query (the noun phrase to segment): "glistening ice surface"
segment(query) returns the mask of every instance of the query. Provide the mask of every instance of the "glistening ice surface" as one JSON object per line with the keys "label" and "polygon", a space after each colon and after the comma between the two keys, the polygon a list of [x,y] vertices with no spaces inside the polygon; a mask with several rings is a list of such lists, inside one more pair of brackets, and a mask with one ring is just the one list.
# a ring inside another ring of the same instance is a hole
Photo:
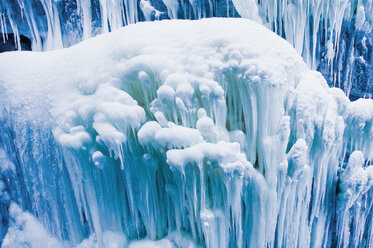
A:
{"label": "glistening ice surface", "polygon": [[20,52],[0,54],[0,186],[1,220],[0,239],[4,248],[23,247],[77,247],[81,248],[160,247],[373,247],[372,227],[373,167],[369,164],[373,159],[373,100],[364,98],[351,103],[341,89],[329,87],[319,72],[309,70],[298,53],[289,43],[259,24],[243,19],[204,19],[199,21],[167,21],[137,24],[88,40],[66,49],[42,53]]}

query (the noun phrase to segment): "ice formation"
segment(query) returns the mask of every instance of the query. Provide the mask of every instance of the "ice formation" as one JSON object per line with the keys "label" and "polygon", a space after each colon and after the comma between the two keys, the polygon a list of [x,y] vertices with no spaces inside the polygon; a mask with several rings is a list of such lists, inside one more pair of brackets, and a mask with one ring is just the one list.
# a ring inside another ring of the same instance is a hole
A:
{"label": "ice formation", "polygon": [[347,95],[354,100],[359,97],[372,98],[373,94],[373,79],[372,75],[373,67],[373,37],[372,33],[373,17],[373,0],[298,0],[294,1],[284,0],[158,0],[58,0],[1,0],[0,5],[0,31],[3,35],[3,40],[7,39],[7,34],[16,34],[8,38],[13,38],[18,48],[22,47],[20,35],[24,35],[30,38],[33,50],[48,50],[66,47],[98,34],[114,30],[126,25],[140,21],[150,21],[164,19],[198,19],[208,17],[241,17],[250,19],[265,25],[290,42],[303,57],[310,69],[316,69],[322,73],[330,85],[342,88]]}
{"label": "ice formation", "polygon": [[[367,247],[373,245],[372,201],[373,193],[373,100],[364,98],[351,103],[341,89],[330,87],[320,73],[309,69],[297,52],[290,44],[261,25],[245,19],[226,19],[178,20],[140,23],[87,40],[69,48],[42,53],[20,52],[0,54],[0,207],[1,214],[0,237],[4,247],[79,247],[209,247]],[[172,10],[173,2],[168,0],[168,8]]]}

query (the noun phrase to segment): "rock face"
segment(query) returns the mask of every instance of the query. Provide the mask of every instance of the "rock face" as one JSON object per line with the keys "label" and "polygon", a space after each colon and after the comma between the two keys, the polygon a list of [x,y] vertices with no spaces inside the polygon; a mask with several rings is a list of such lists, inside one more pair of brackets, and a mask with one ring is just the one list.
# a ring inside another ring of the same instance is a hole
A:
{"label": "rock face", "polygon": [[17,43],[15,40],[14,34],[6,34],[7,37],[5,39],[1,38],[0,39],[0,53],[4,52],[21,50],[24,51],[31,51],[31,40],[25,36],[23,35],[20,36],[20,44],[21,48],[19,49],[18,50]]}

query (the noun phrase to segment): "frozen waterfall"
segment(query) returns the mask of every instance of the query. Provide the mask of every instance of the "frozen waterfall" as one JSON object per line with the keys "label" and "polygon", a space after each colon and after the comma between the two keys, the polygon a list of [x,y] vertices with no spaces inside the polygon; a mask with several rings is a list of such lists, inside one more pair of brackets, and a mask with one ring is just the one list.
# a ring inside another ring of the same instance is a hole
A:
{"label": "frozen waterfall", "polygon": [[[176,20],[137,23],[116,31],[89,39],[69,48],[45,52],[0,53],[0,238],[3,248],[32,247],[60,248],[185,247],[373,247],[373,241],[373,99],[361,99],[351,102],[340,88],[330,88],[321,73],[309,69],[297,51],[286,41],[261,25],[245,19],[213,18],[196,21]],[[264,9],[258,8],[259,17]]]}

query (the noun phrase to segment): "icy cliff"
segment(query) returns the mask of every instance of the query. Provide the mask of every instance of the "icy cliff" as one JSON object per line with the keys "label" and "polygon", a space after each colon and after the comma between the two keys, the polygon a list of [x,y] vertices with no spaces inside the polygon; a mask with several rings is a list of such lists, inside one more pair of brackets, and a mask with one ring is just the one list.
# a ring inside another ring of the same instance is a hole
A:
{"label": "icy cliff", "polygon": [[169,21],[141,23],[85,41],[70,48],[41,53],[33,52],[0,53],[0,208],[1,213],[0,238],[3,247],[124,247],[227,247],[364,247],[373,245],[372,202],[373,168],[370,163],[373,159],[373,100],[364,98],[351,103],[340,89],[330,88],[319,72],[310,70],[289,43],[262,26],[246,19],[206,19],[198,21]]}
{"label": "icy cliff", "polygon": [[[367,0],[229,0],[75,0],[0,0],[0,29],[4,39],[13,39],[20,49],[23,45],[19,35],[23,35],[30,38],[33,50],[50,50],[70,46],[80,41],[99,34],[115,30],[129,24],[141,21],[150,21],[164,19],[198,19],[208,17],[241,17],[253,20],[266,26],[289,41],[303,57],[309,67],[322,72],[329,85],[340,87],[352,100],[361,97],[373,97],[373,36],[372,32],[373,18],[373,0]],[[15,34],[8,37],[7,34]]]}

